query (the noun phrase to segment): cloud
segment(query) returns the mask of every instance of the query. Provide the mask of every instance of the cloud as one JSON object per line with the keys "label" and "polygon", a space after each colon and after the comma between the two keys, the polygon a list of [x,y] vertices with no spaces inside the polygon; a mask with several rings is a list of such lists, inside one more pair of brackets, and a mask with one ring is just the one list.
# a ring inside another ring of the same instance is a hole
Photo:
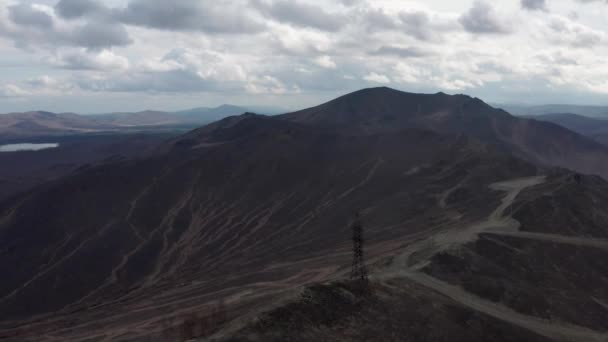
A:
{"label": "cloud", "polygon": [[255,94],[272,94],[279,95],[289,93],[297,93],[301,90],[296,86],[290,87],[286,86],[283,82],[276,78],[268,75],[265,75],[260,77],[256,77],[250,80],[247,84],[245,88],[247,92]]}
{"label": "cloud", "polygon": [[412,47],[403,47],[391,45],[384,45],[379,48],[371,53],[371,55],[382,56],[394,56],[402,58],[421,57],[429,55],[429,53],[420,49]]}
{"label": "cloud", "polygon": [[392,81],[385,75],[379,74],[375,72],[371,72],[363,77],[363,79],[370,82],[379,83],[389,83]]}
{"label": "cloud", "polygon": [[20,97],[24,96],[29,95],[29,93],[18,86],[13,84],[6,84],[4,85],[0,85],[0,98],[9,98]]}
{"label": "cloud", "polygon": [[101,21],[91,21],[79,27],[68,36],[70,42],[74,45],[97,49],[115,46],[124,46],[129,45],[133,42],[124,26]]}
{"label": "cloud", "polygon": [[521,7],[526,10],[537,11],[548,11],[547,7],[546,0],[521,0]]}
{"label": "cloud", "polygon": [[233,1],[210,1],[188,0],[173,1],[159,0],[132,0],[123,10],[115,10],[116,19],[126,24],[162,30],[181,31],[200,31],[213,34],[246,33],[259,32],[264,29],[264,24],[253,17],[241,3]]}
{"label": "cloud", "polygon": [[[185,93],[215,91],[234,91],[238,89],[242,90],[248,79],[247,75],[241,66],[233,62],[229,57],[213,52],[182,48],[177,48],[166,53],[163,57],[146,60],[119,73],[109,73],[101,76],[95,75],[78,79],[78,86],[84,90],[98,92],[150,92]],[[73,65],[80,66],[126,68],[121,57],[108,52],[93,56],[73,58]]]}
{"label": "cloud", "polygon": [[55,9],[58,14],[63,18],[68,19],[74,19],[83,17],[91,15],[96,15],[107,12],[109,10],[107,8],[97,1],[93,0],[61,0],[55,5]]}
{"label": "cloud", "polygon": [[351,20],[354,26],[362,27],[368,33],[386,33],[405,34],[423,42],[440,41],[443,34],[456,29],[461,30],[461,26],[454,20],[438,13],[432,13],[427,11],[412,9],[396,11],[388,11],[381,8],[370,8],[360,9],[355,14],[356,20]]}
{"label": "cloud", "polygon": [[367,31],[372,32],[387,30],[391,30],[398,29],[399,25],[399,19],[388,14],[381,8],[368,8],[360,12],[362,17],[362,21]]}
{"label": "cloud", "polygon": [[431,40],[435,35],[433,28],[431,26],[431,22],[428,14],[421,11],[415,12],[402,12],[398,15],[406,32],[416,38],[416,39],[424,41]]}
{"label": "cloud", "polygon": [[70,81],[66,79],[58,79],[51,77],[47,75],[43,75],[38,77],[32,78],[26,80],[21,84],[27,89],[26,93],[29,95],[38,95],[57,96],[64,95],[72,93],[75,89],[74,84]]}
{"label": "cloud", "polygon": [[123,24],[113,22],[109,22],[102,18],[92,18],[83,22],[68,23],[55,16],[54,8],[43,5],[37,5],[19,4],[21,5],[9,6],[4,8],[0,7],[0,35],[9,38],[19,47],[29,49],[44,49],[53,50],[63,47],[83,47],[91,49],[101,49],[116,46],[126,46],[131,44],[132,40]]}
{"label": "cloud", "polygon": [[350,7],[355,6],[361,4],[365,2],[365,0],[340,0],[340,3],[344,5],[345,6]]}
{"label": "cloud", "polygon": [[335,69],[337,66],[330,56],[322,56],[317,58],[316,58],[314,62],[319,66],[323,68],[330,69]]}
{"label": "cloud", "polygon": [[78,86],[84,90],[95,92],[159,92],[174,93],[201,92],[219,89],[210,81],[206,80],[198,75],[187,70],[172,70],[164,72],[134,72],[113,76],[115,77],[86,77],[77,81]]}
{"label": "cloud", "polygon": [[566,55],[559,51],[553,53],[547,54],[548,53],[539,54],[536,58],[543,63],[551,65],[558,65],[575,66],[580,64],[575,57]]}
{"label": "cloud", "polygon": [[470,9],[460,17],[459,21],[466,31],[475,34],[503,34],[508,33],[511,31],[498,15],[492,6],[488,3],[481,1],[476,1]]}
{"label": "cloud", "polygon": [[269,2],[262,0],[253,0],[254,7],[267,17],[282,23],[287,23],[299,27],[312,28],[332,32],[339,31],[346,23],[347,18],[341,14],[327,12],[321,7],[293,0],[276,0]]}
{"label": "cloud", "polygon": [[267,34],[267,41],[274,53],[292,56],[296,58],[306,56],[315,57],[321,55],[326,55],[330,54],[332,49],[335,49],[334,42],[328,35],[323,32],[315,30],[308,30],[302,31],[290,26],[282,26],[276,28]]}
{"label": "cloud", "polygon": [[556,44],[563,44],[578,48],[591,48],[596,46],[606,40],[606,33],[575,22],[568,18],[555,15],[548,19],[545,29],[545,38]]}
{"label": "cloud", "polygon": [[52,61],[53,64],[65,69],[78,70],[99,70],[97,71],[125,70],[129,68],[129,62],[125,57],[119,56],[108,50],[94,51],[87,51],[83,49],[66,53],[60,53],[60,55]]}
{"label": "cloud", "polygon": [[17,4],[19,5],[8,6],[8,15],[12,22],[17,25],[27,27],[34,27],[42,29],[47,29],[52,28],[54,24],[53,19],[50,15],[39,8],[33,6],[28,4]]}
{"label": "cloud", "polygon": [[51,77],[47,75],[44,75],[39,77],[26,80],[25,83],[30,86],[35,88],[56,86],[60,84],[60,82]]}
{"label": "cloud", "polygon": [[[147,93],[167,99],[220,98],[227,102],[234,96],[243,102],[268,98],[264,96],[246,96],[247,93],[274,95],[285,94],[293,101],[323,97],[374,84],[385,84],[413,91],[466,90],[477,96],[494,96],[508,88],[526,89],[528,95],[534,87],[577,88],[581,92],[607,88],[608,71],[603,62],[608,53],[606,38],[608,26],[597,18],[597,10],[607,1],[595,1],[596,5],[582,6],[576,1],[564,2],[547,9],[552,3],[546,0],[520,0],[510,4],[488,1],[466,1],[471,7],[445,6],[436,1],[306,0],[184,0],[178,1],[136,0],[0,0],[0,45],[3,94],[20,94],[24,98],[41,94],[56,96],[65,95],[64,103],[72,103],[76,93],[98,98],[103,106],[110,99],[126,99],[131,91],[134,104]],[[526,11],[537,11],[535,15],[514,11],[520,7]],[[568,15],[574,9],[580,14],[576,20]],[[477,39],[484,35],[491,35],[491,39]],[[14,64],[25,68],[9,68]]]}
{"label": "cloud", "polygon": [[131,0],[123,7],[109,8],[97,0],[60,0],[54,8],[59,16],[65,19],[92,18],[102,18],[109,23],[117,23],[160,30],[184,32],[203,32],[213,34],[255,33],[262,31],[265,27],[264,23],[256,18],[243,0],[229,0],[220,2],[212,1],[186,0],[175,1],[153,0]]}
{"label": "cloud", "polygon": [[409,84],[419,83],[421,79],[430,77],[431,73],[424,69],[418,66],[413,66],[408,63],[398,62],[393,68],[393,72],[395,80],[400,83]]}

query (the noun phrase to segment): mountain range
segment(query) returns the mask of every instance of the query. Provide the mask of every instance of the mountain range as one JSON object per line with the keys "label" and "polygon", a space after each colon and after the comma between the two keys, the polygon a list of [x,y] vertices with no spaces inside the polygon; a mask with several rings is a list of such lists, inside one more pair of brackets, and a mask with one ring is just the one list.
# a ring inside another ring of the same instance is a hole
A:
{"label": "mountain range", "polygon": [[608,119],[602,119],[569,113],[555,113],[551,114],[547,114],[530,117],[531,118],[542,121],[551,122],[569,129],[573,131],[591,138],[603,144],[608,146]]}
{"label": "mountain range", "polygon": [[496,106],[502,108],[503,108],[513,114],[520,116],[540,116],[549,114],[564,113],[569,113],[593,118],[604,119],[608,118],[608,106],[602,106],[578,105],[560,104],[538,105],[519,105],[501,104]]}
{"label": "mountain range", "polygon": [[[201,107],[183,111],[169,112],[148,110],[134,113],[116,113],[89,115],[82,115],[71,113],[54,113],[42,111],[35,111],[23,113],[13,113],[0,115],[0,136],[4,139],[16,139],[43,136],[58,136],[70,134],[81,134],[107,132],[122,132],[132,130],[145,130],[176,126],[193,127],[209,123],[228,116],[240,114],[249,110],[243,107],[228,105],[223,105],[215,108]],[[273,113],[278,110],[269,108],[267,110]]]}
{"label": "mountain range", "polygon": [[[160,143],[144,155],[109,162],[85,168],[0,202],[0,274],[6,275],[0,285],[0,341],[118,341],[183,340],[203,336],[222,341],[348,340],[363,341],[606,341],[608,267],[603,263],[608,249],[608,182],[608,148],[592,139],[552,123],[516,117],[467,95],[413,94],[386,88],[371,88],[352,93],[316,107],[273,117],[251,113],[228,117]],[[351,222],[358,211],[364,226],[366,255],[375,296],[360,299],[348,280],[351,258]]]}

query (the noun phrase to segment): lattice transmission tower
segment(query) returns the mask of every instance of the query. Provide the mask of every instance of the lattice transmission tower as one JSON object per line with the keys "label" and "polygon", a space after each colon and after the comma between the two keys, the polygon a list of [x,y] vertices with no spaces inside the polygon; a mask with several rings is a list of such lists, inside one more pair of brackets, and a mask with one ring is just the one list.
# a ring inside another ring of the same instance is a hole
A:
{"label": "lattice transmission tower", "polygon": [[360,215],[358,212],[352,225],[353,256],[351,275],[351,280],[356,281],[361,285],[364,290],[369,290],[369,281],[367,269],[365,265],[364,252],[364,244],[363,227],[361,221]]}

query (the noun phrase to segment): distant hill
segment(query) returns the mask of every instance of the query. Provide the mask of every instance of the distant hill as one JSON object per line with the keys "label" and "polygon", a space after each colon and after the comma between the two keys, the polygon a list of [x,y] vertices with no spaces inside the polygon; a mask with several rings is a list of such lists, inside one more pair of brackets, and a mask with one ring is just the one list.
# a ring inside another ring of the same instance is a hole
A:
{"label": "distant hill", "polygon": [[248,110],[242,107],[229,105],[223,105],[215,108],[209,108],[203,107],[174,112],[152,111],[153,110],[131,113],[116,113],[96,115],[91,115],[96,119],[118,127],[158,126],[177,125],[201,125],[216,121],[225,117],[244,113]]}
{"label": "distant hill", "polygon": [[82,134],[100,132],[109,132],[129,130],[147,130],[174,126],[197,127],[229,116],[241,114],[249,110],[243,107],[228,105],[223,105],[216,108],[208,108],[204,107],[175,112],[167,112],[150,110],[132,113],[116,113],[92,115],[80,115],[72,113],[63,113],[59,114],[41,111],[22,113],[15,113],[0,115],[0,136],[4,139],[14,139],[40,136]]}
{"label": "distant hill", "polygon": [[557,113],[553,114],[548,114],[532,116],[528,118],[554,123],[591,138],[607,146],[608,146],[608,119],[601,119],[568,113]]}
{"label": "distant hill", "polygon": [[534,116],[559,113],[570,113],[589,117],[600,118],[608,118],[608,106],[595,106],[573,105],[563,105],[555,104],[531,106],[521,105],[514,105],[503,104],[495,106],[502,108],[515,115],[522,116]]}
{"label": "distant hill", "polygon": [[27,137],[58,134],[77,134],[102,131],[112,129],[112,125],[95,118],[69,113],[59,114],[41,111],[33,111],[35,112],[17,113],[13,113],[0,115],[0,137],[5,138]]}

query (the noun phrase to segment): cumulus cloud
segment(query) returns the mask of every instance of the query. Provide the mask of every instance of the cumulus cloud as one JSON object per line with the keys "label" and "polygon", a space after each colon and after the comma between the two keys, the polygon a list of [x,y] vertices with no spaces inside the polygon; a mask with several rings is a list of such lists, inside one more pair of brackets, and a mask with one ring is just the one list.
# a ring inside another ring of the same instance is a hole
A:
{"label": "cumulus cloud", "polygon": [[173,70],[164,72],[152,72],[148,73],[138,72],[132,72],[111,77],[87,77],[77,80],[77,84],[81,89],[94,92],[161,92],[174,93],[178,92],[182,93],[201,92],[212,90],[218,90],[218,86],[214,85],[212,81],[206,80],[198,75],[185,70]]}
{"label": "cumulus cloud", "polygon": [[418,48],[410,47],[403,47],[392,45],[384,45],[379,48],[371,53],[373,55],[380,56],[384,55],[385,56],[394,56],[402,58],[421,57],[429,55],[429,53]]}
{"label": "cumulus cloud", "polygon": [[510,29],[499,15],[489,3],[482,1],[476,1],[470,9],[460,17],[459,21],[466,31],[475,34],[500,34],[509,33]]}
{"label": "cumulus cloud", "polygon": [[315,59],[315,64],[316,64],[321,67],[329,69],[334,69],[338,66],[336,64],[330,56],[324,55],[326,56],[321,56]]}
{"label": "cumulus cloud", "polygon": [[46,75],[41,76],[27,79],[23,82],[22,87],[26,89],[25,91],[28,95],[30,94],[52,96],[64,95],[72,93],[75,89],[74,84],[70,81],[66,79],[57,79]]}
{"label": "cumulus cloud", "polygon": [[371,72],[363,77],[364,80],[375,83],[390,83],[391,81],[386,75],[375,73],[377,72]]}
{"label": "cumulus cloud", "polygon": [[255,94],[262,94],[262,93],[279,95],[289,93],[296,93],[301,90],[296,86],[289,87],[280,80],[272,76],[268,75],[264,75],[260,77],[255,77],[250,80],[247,84],[245,88],[247,92]]}
{"label": "cumulus cloud", "polygon": [[98,15],[106,13],[109,10],[99,2],[95,0],[60,0],[55,6],[56,11],[62,18],[69,19],[74,19],[83,17],[91,15]]}
{"label": "cumulus cloud", "polygon": [[9,98],[20,97],[24,96],[29,95],[29,93],[20,87],[16,85],[12,84],[6,84],[4,85],[0,85],[0,98]]}
{"label": "cumulus cloud", "polygon": [[[163,1],[159,0],[0,0],[0,41],[15,44],[0,44],[0,50],[10,62],[29,63],[28,75],[43,75],[19,81],[18,71],[4,68],[10,75],[1,80],[3,97],[71,94],[77,92],[110,99],[114,92],[165,93],[175,98],[189,94],[223,96],[242,96],[247,101],[246,93],[275,95],[290,94],[290,100],[330,91],[335,94],[358,87],[382,84],[419,91],[472,91],[476,94],[494,94],[510,87],[519,89],[532,83],[545,87],[577,87],[586,91],[605,90],[608,71],[603,62],[608,53],[605,43],[608,26],[592,19],[598,7],[560,4],[547,10],[548,0],[520,0],[516,3],[523,9],[543,15],[526,15],[500,2],[476,1],[462,11],[456,6],[439,6],[437,2],[410,1],[406,2],[359,0],[230,0],[222,1],[200,0]],[[580,14],[576,20],[568,14],[575,10]],[[483,35],[491,35],[491,39],[476,39]]]}
{"label": "cumulus cloud", "polygon": [[399,19],[390,15],[384,10],[381,8],[368,8],[361,11],[360,15],[361,15],[363,24],[366,30],[371,32],[387,30],[393,30],[399,28]]}
{"label": "cumulus cloud", "polygon": [[[184,48],[177,48],[170,51],[161,58],[146,60],[126,71],[105,76],[96,75],[78,80],[78,86],[84,90],[99,92],[155,92],[186,93],[210,91],[232,91],[243,88],[248,81],[247,75],[242,67],[225,56],[215,53]],[[72,60],[72,65],[95,68],[124,68],[126,62],[119,56],[106,52],[95,56],[85,55],[86,57],[79,55]]]}
{"label": "cumulus cloud", "polygon": [[340,3],[348,7],[358,5],[365,2],[364,0],[340,0]]}
{"label": "cumulus cloud", "polygon": [[263,22],[252,15],[253,11],[248,9],[245,2],[237,0],[231,0],[219,2],[214,1],[182,0],[173,2],[160,0],[130,0],[125,7],[110,8],[96,0],[60,0],[54,8],[60,17],[67,19],[90,18],[102,18],[108,22],[137,26],[160,30],[181,31],[198,31],[212,34],[251,33],[260,32],[265,26]]}
{"label": "cumulus cloud", "polygon": [[124,57],[117,55],[109,50],[93,51],[88,51],[81,49],[80,50],[61,53],[57,57],[52,60],[52,63],[62,68],[74,70],[96,70],[100,71],[117,70],[126,70],[129,66],[129,61]]}
{"label": "cumulus cloud", "polygon": [[431,22],[428,14],[424,12],[420,11],[414,12],[401,12],[399,16],[406,32],[411,35],[420,40],[431,40],[435,33],[431,26]]}
{"label": "cumulus cloud", "polygon": [[547,7],[546,0],[521,0],[521,7],[526,10],[537,11],[547,11]]}
{"label": "cumulus cloud", "polygon": [[52,16],[44,11],[39,7],[33,6],[29,4],[17,4],[19,5],[8,6],[8,14],[11,21],[15,24],[21,26],[30,27],[34,27],[42,29],[48,29],[52,27],[54,23]]}
{"label": "cumulus cloud", "polygon": [[131,44],[132,41],[127,31],[123,25],[118,25],[102,21],[92,21],[78,27],[64,37],[71,45],[80,46],[91,48],[100,48],[116,46],[123,46]]}
{"label": "cumulus cloud", "polygon": [[108,22],[103,19],[97,18],[83,22],[73,23],[62,22],[55,15],[53,8],[42,5],[19,4],[19,5],[5,7],[4,9],[0,8],[0,34],[12,40],[16,46],[27,48],[44,48],[53,50],[63,46],[74,46],[95,49],[130,45],[132,40],[124,26],[120,23]]}
{"label": "cumulus cloud", "polygon": [[252,2],[258,10],[269,18],[281,22],[291,24],[295,26],[313,28],[328,31],[339,31],[346,23],[347,18],[341,14],[327,12],[321,7],[299,1],[287,0],[275,0],[271,2],[267,2],[263,0],[256,0]]}
{"label": "cumulus cloud", "polygon": [[244,33],[259,32],[264,28],[264,24],[248,13],[247,9],[240,2],[230,1],[210,1],[188,0],[175,1],[157,0],[132,0],[125,9],[115,11],[117,19],[127,24],[163,30],[186,31],[200,31],[208,33]]}
{"label": "cumulus cloud", "polygon": [[563,44],[578,48],[591,48],[598,45],[606,40],[606,32],[599,31],[585,25],[575,22],[568,18],[555,15],[550,18],[545,28],[545,35],[547,39],[556,44]]}
{"label": "cumulus cloud", "polygon": [[549,65],[562,65],[571,66],[580,65],[576,57],[567,55],[560,51],[549,53],[542,53],[536,56],[536,57],[541,63],[545,63]]}

